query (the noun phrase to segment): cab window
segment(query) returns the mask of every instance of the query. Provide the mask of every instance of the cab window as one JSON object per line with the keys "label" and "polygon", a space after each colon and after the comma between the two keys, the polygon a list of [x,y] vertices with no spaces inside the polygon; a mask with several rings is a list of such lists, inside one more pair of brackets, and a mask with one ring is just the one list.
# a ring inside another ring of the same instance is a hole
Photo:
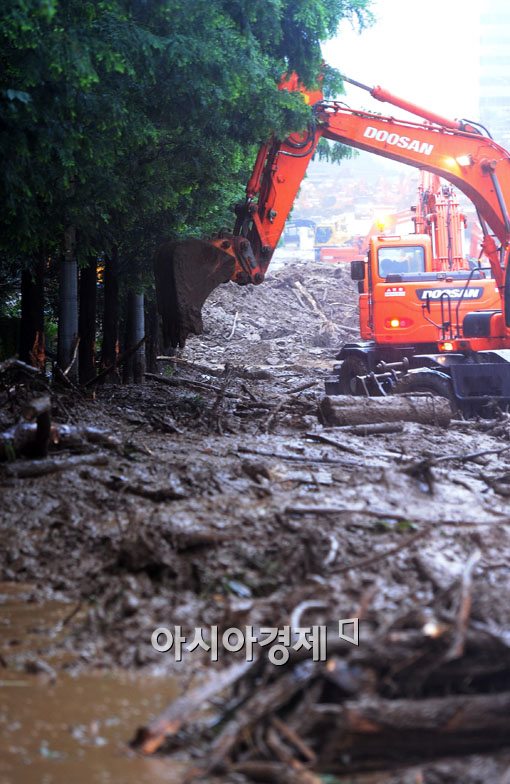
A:
{"label": "cab window", "polygon": [[401,246],[397,247],[383,247],[378,249],[378,271],[380,277],[385,278],[390,274],[419,273],[425,271],[425,265],[424,248],[421,246]]}

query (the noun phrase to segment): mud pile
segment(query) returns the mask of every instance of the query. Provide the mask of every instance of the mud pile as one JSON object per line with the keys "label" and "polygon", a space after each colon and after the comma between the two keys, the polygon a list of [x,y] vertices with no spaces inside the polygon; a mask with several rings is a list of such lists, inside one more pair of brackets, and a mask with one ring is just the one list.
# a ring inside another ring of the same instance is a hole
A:
{"label": "mud pile", "polygon": [[[206,677],[211,665],[206,652],[188,652],[181,663],[151,647],[153,629],[179,625],[187,636],[197,627],[287,626],[297,607],[306,608],[306,626],[359,616],[361,622],[360,650],[366,661],[343,659],[364,674],[361,681],[375,699],[398,700],[477,695],[510,692],[508,630],[510,623],[510,518],[508,511],[510,464],[510,421],[506,415],[495,421],[453,422],[448,429],[405,422],[398,433],[362,436],[346,429],[327,431],[318,424],[317,407],[339,346],[356,334],[356,296],[346,268],[290,263],[258,287],[221,286],[205,305],[205,335],[194,338],[144,386],[98,387],[95,401],[60,392],[52,395],[54,421],[100,426],[117,436],[115,444],[83,445],[70,451],[89,460],[34,478],[20,478],[4,467],[1,476],[0,562],[3,580],[26,584],[27,595],[35,604],[57,599],[69,604],[59,635],[45,635],[27,652],[6,625],[0,651],[2,665],[8,673],[48,665],[55,673],[148,668],[184,679],[194,673]],[[308,739],[324,771],[359,782],[476,782],[492,780],[505,769],[504,738],[494,745],[443,747],[421,759],[418,743],[409,759],[401,748],[398,764],[373,745],[375,762],[365,770],[347,748],[328,764],[315,728]],[[19,400],[30,395],[30,383],[1,379],[2,424],[8,426],[19,413]],[[393,660],[378,669],[369,657],[391,639]],[[325,699],[310,684],[299,699]],[[237,764],[246,750],[241,742],[229,762]],[[456,640],[460,647],[445,668],[445,657]],[[242,781],[240,770],[217,781]],[[289,718],[296,706],[291,703],[277,714]],[[334,696],[342,704],[346,682]],[[223,668],[233,662],[228,654],[219,660]],[[135,727],[126,727],[126,741]]]}

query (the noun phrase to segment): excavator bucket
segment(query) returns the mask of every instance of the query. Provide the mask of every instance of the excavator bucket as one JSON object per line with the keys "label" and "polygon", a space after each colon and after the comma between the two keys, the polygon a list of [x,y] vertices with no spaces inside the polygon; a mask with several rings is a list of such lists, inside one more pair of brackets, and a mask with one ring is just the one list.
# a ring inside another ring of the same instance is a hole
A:
{"label": "excavator bucket", "polygon": [[217,286],[230,280],[233,274],[235,265],[234,257],[211,243],[196,238],[182,241],[167,243],[161,246],[156,254],[155,265],[155,277],[158,309],[162,319],[164,346],[183,347],[189,334],[201,334],[203,330],[201,310],[206,299]]}

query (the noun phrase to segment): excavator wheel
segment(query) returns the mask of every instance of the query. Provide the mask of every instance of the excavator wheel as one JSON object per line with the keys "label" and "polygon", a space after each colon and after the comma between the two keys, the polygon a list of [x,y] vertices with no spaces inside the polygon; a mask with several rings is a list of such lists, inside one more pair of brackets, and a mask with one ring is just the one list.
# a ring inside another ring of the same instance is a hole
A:
{"label": "excavator wheel", "polygon": [[448,399],[450,403],[453,413],[457,412],[458,407],[450,380],[444,374],[434,371],[424,371],[412,372],[402,376],[397,383],[395,390],[396,393],[428,393],[435,396],[439,396]]}
{"label": "excavator wheel", "polygon": [[365,391],[357,376],[364,376],[369,372],[367,364],[361,356],[355,355],[345,357],[343,361],[338,375],[340,391],[340,394],[351,395],[366,395]]}
{"label": "excavator wheel", "polygon": [[157,250],[154,268],[158,309],[162,318],[163,338],[165,346],[183,347],[189,334],[201,334],[203,330],[202,315],[202,306],[209,295],[217,286],[230,280],[234,272],[235,262],[233,256],[206,241],[195,239],[165,243]]}

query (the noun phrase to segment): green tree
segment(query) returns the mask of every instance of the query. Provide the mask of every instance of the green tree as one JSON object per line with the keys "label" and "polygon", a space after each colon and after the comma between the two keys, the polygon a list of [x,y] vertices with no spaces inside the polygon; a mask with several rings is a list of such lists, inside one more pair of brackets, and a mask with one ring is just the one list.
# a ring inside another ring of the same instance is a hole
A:
{"label": "green tree", "polygon": [[[370,20],[366,0],[267,0],[261,4],[244,0],[69,0],[0,0],[0,152],[2,156],[1,190],[5,206],[0,227],[0,259],[21,258],[24,269],[34,270],[42,258],[61,258],[88,266],[92,255],[102,259],[116,254],[122,287],[150,286],[151,258],[161,239],[206,233],[231,220],[229,206],[240,197],[258,144],[273,131],[282,136],[306,125],[309,110],[298,96],[276,89],[280,74],[295,69],[308,85],[315,80],[321,61],[320,42],[334,34],[342,17],[356,18],[361,27]],[[61,325],[68,358],[77,318],[69,305]],[[61,297],[76,306],[76,273],[67,268],[71,293],[63,288]],[[335,75],[328,74],[327,84],[335,86]]]}

